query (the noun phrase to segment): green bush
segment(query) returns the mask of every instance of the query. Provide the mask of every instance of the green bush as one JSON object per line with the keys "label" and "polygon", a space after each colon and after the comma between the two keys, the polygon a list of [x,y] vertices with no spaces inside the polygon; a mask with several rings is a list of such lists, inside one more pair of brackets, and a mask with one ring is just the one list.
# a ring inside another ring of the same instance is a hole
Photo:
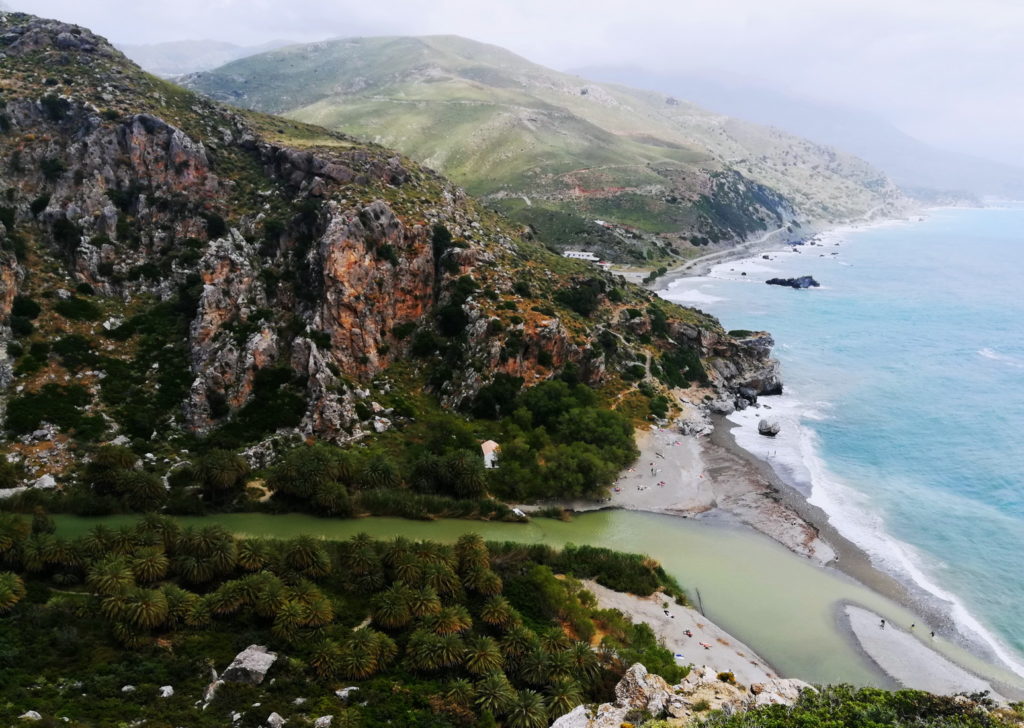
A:
{"label": "green bush", "polygon": [[41,312],[41,306],[28,296],[18,295],[14,297],[11,311],[12,315],[24,317],[30,319],[36,319]]}
{"label": "green bush", "polygon": [[15,435],[27,434],[37,429],[43,421],[48,421],[66,430],[73,429],[81,422],[83,415],[80,409],[90,402],[89,392],[81,385],[62,386],[54,383],[48,383],[36,392],[25,393],[11,399],[8,405],[7,418],[7,427]]}
{"label": "green bush", "polygon": [[71,320],[88,321],[98,321],[102,316],[102,311],[97,305],[85,299],[76,296],[72,296],[66,299],[59,300],[54,308],[57,313],[66,318]]}

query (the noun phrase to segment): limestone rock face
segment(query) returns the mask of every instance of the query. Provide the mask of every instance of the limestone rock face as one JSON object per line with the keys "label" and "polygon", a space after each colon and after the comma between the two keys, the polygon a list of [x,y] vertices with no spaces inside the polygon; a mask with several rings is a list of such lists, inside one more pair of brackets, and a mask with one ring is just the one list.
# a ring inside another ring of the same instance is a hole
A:
{"label": "limestone rock face", "polygon": [[236,656],[220,677],[222,681],[255,684],[262,683],[267,673],[277,658],[277,653],[269,652],[266,647],[259,645],[251,645]]}
{"label": "limestone rock face", "polygon": [[707,715],[709,710],[719,710],[729,714],[771,704],[791,705],[798,699],[801,691],[814,688],[802,681],[789,679],[774,679],[748,687],[721,680],[717,672],[707,666],[695,667],[677,686],[671,686],[658,676],[649,674],[645,667],[639,663],[630,667],[615,688],[616,702],[602,704],[593,709],[581,705],[556,720],[550,728],[619,728],[631,711],[644,710],[656,717],[666,717],[672,725],[686,725]]}

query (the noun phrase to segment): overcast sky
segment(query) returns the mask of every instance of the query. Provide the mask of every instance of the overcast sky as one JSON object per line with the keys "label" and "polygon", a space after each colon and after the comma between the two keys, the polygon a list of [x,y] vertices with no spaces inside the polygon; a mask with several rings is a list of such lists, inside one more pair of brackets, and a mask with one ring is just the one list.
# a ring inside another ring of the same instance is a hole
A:
{"label": "overcast sky", "polygon": [[936,145],[1024,165],[1024,0],[592,0],[3,0],[16,9],[75,22],[124,44],[207,38],[249,45],[282,38],[302,42],[342,36],[396,34],[457,34],[506,47],[534,61],[563,70],[586,66],[627,64],[659,71],[711,71],[761,80],[786,91],[879,114],[912,135]]}

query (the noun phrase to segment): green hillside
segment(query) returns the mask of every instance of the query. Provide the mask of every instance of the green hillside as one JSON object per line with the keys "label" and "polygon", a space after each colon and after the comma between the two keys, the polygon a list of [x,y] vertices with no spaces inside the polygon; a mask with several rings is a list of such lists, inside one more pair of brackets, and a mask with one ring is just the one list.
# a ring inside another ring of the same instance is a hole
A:
{"label": "green hillside", "polygon": [[[731,119],[655,93],[591,82],[536,65],[503,49],[452,36],[357,38],[295,46],[248,58],[187,78],[187,85],[214,98],[240,106],[282,114],[393,147],[442,172],[534,228],[554,210],[590,221],[600,219],[628,226],[606,241],[593,229],[593,245],[600,253],[617,253],[619,258],[692,254],[698,244],[724,244],[797,221],[852,219],[899,208],[903,199],[885,175],[854,157],[771,129]],[[556,234],[555,243],[587,247],[586,241]],[[639,234],[643,241],[630,245],[630,235]]]}

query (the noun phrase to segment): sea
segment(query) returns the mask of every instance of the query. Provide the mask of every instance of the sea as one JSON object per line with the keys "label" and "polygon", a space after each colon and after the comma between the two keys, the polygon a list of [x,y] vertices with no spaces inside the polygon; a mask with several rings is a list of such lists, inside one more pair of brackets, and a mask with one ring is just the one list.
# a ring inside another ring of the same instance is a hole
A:
{"label": "sea", "polygon": [[[904,221],[830,231],[800,246],[780,245],[779,250],[716,266],[708,276],[675,281],[661,296],[715,314],[727,329],[771,331],[785,384],[782,396],[761,398],[758,408],[732,414],[738,444],[768,461],[780,476],[826,512],[838,531],[863,548],[877,565],[924,595],[949,630],[1024,675],[1024,206],[980,209],[935,209]],[[804,291],[764,284],[767,278],[812,275],[821,285]],[[756,423],[763,418],[779,421],[782,428],[776,439],[759,436]]]}

